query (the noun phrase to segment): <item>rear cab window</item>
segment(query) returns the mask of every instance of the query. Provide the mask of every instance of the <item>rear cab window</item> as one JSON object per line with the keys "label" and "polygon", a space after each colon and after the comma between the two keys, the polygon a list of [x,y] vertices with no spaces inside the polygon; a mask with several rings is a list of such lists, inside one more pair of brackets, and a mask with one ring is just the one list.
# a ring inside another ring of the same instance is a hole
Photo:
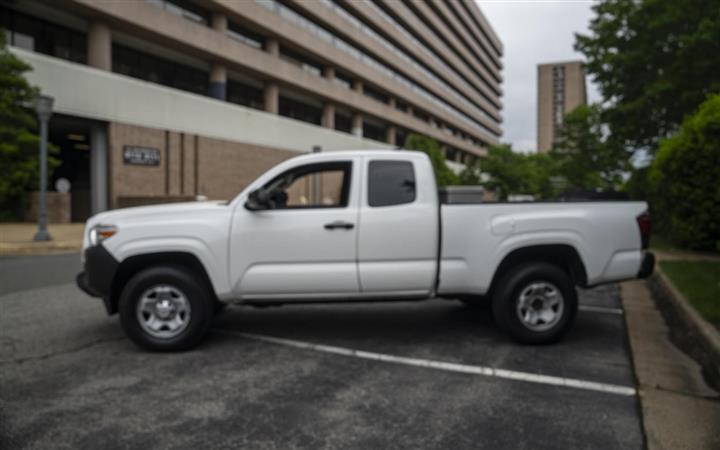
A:
{"label": "rear cab window", "polygon": [[412,162],[408,161],[382,160],[371,160],[368,166],[368,203],[370,207],[377,207],[392,206],[413,203],[416,198],[416,188],[414,168]]}

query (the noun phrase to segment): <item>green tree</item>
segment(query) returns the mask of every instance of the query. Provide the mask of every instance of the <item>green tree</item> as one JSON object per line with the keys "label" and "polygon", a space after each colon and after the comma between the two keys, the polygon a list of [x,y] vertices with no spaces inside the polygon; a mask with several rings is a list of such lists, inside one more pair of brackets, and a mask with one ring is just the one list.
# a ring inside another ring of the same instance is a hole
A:
{"label": "green tree", "polygon": [[509,194],[534,194],[532,166],[529,161],[528,156],[521,153],[514,152],[510,146],[506,144],[489,146],[486,156],[482,157],[480,163],[483,172],[489,176],[488,180],[483,182],[482,185],[489,190],[495,191],[500,200],[506,200]]}
{"label": "green tree", "polygon": [[421,151],[427,154],[431,161],[435,174],[437,182],[440,187],[456,184],[458,184],[458,177],[447,165],[438,142],[431,138],[414,133],[407,136],[404,146],[405,149]]}
{"label": "green tree", "polygon": [[720,95],[714,95],[701,105],[696,114],[687,118],[677,134],[663,141],[648,174],[651,192],[651,205],[659,230],[677,244],[696,249],[720,251]]}
{"label": "green tree", "polygon": [[466,165],[466,167],[459,173],[458,178],[458,184],[467,186],[474,185],[478,185],[482,184],[482,177],[481,158],[475,158],[474,161]]}
{"label": "green tree", "polygon": [[599,105],[582,105],[565,116],[562,126],[557,130],[557,137],[551,152],[556,161],[558,174],[564,177],[567,182],[568,187],[582,189],[614,189],[620,186],[623,173],[629,170],[629,156],[620,145],[607,137],[604,131],[601,116],[601,109]]}
{"label": "green tree", "polygon": [[558,175],[558,164],[556,159],[552,153],[533,153],[526,155],[529,171],[529,177],[528,181],[529,185],[529,192],[537,199],[548,199],[558,195],[558,187],[554,186],[553,179]]}
{"label": "green tree", "polygon": [[716,0],[603,0],[593,6],[595,17],[591,20],[589,35],[576,35],[575,48],[586,56],[586,70],[598,84],[606,105],[603,116],[617,142],[631,150],[645,147],[653,153],[659,141],[676,131],[685,116],[695,110],[708,94],[720,92],[720,6]]}
{"label": "green tree", "polygon": [[[25,192],[36,187],[38,179],[38,155],[39,137],[34,131],[37,126],[35,116],[29,108],[38,92],[36,88],[30,86],[22,74],[32,68],[9,52],[5,44],[5,33],[0,30],[0,218],[7,219],[15,218],[22,207]],[[53,158],[49,158],[49,168],[52,169],[58,162]]]}

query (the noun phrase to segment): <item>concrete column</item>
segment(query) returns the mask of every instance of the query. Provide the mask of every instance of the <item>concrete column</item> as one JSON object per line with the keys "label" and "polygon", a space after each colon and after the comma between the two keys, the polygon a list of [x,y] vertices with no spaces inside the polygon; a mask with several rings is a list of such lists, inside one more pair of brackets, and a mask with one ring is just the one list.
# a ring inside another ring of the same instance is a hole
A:
{"label": "concrete column", "polygon": [[[264,91],[264,107],[265,111],[277,114],[279,110],[279,88],[277,84],[273,82],[267,82]],[[274,56],[279,56],[279,43],[277,39],[269,38],[265,41],[265,51]]]}
{"label": "concrete column", "polygon": [[387,129],[386,130],[386,140],[389,144],[394,145],[396,145],[396,127],[393,125],[388,125]]}
{"label": "concrete column", "polygon": [[223,64],[217,63],[213,63],[211,67],[209,84],[208,87],[208,95],[213,98],[224,100],[226,99],[227,85],[227,73],[226,68]]}
{"label": "concrete column", "polygon": [[[361,112],[355,112],[352,117],[352,134],[356,136],[363,137],[363,117]],[[359,80],[355,80],[353,83],[353,90],[361,94],[363,93],[363,82]]]}
{"label": "concrete column", "polygon": [[396,107],[396,101],[395,97],[390,97],[388,101],[388,106],[393,109],[397,108]]}
{"label": "concrete column", "polygon": [[279,88],[277,84],[273,82],[267,82],[264,89],[264,107],[265,111],[275,114],[278,114],[279,110]]}
{"label": "concrete column", "polygon": [[110,27],[106,24],[101,22],[92,22],[89,27],[87,35],[87,47],[88,65],[92,67],[108,71],[112,71],[112,40]]}
{"label": "concrete column", "polygon": [[106,124],[99,123],[92,126],[90,132],[90,167],[91,189],[91,209],[93,215],[108,209],[108,133]]}
{"label": "concrete column", "polygon": [[328,102],[323,105],[322,122],[322,126],[327,128],[334,129],[335,127],[335,108],[334,104]]}
{"label": "concrete column", "polygon": [[224,14],[215,12],[212,14],[211,25],[212,29],[223,34],[227,31],[227,16]]}
{"label": "concrete column", "polygon": [[353,113],[352,120],[352,134],[356,136],[363,137],[363,117],[361,112],[357,112]]}
{"label": "concrete column", "polygon": [[[226,100],[227,82],[227,73],[225,65],[214,61],[211,66],[208,94],[211,97],[222,100]],[[220,13],[213,13],[211,23],[212,29],[217,32],[225,35],[227,30],[227,16]]]}
{"label": "concrete column", "polygon": [[334,67],[328,66],[327,66],[323,68],[323,77],[330,81],[334,81],[335,77],[335,71]]}
{"label": "concrete column", "polygon": [[279,43],[277,39],[269,38],[267,39],[266,39],[264,48],[266,52],[274,56],[279,56]]}

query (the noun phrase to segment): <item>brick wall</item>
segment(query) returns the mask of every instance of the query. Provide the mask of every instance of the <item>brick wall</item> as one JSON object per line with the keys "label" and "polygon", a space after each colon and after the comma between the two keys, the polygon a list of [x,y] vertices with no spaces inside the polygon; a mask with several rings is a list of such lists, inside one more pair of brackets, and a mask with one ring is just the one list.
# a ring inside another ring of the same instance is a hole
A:
{"label": "brick wall", "polygon": [[[110,207],[119,208],[126,198],[153,197],[153,204],[158,197],[174,197],[204,195],[211,199],[230,200],[259,175],[276,164],[298,154],[289,151],[211,138],[192,134],[167,131],[111,122],[109,126],[110,178]],[[129,165],[124,163],[122,153],[125,145],[155,148],[160,151],[160,164],[156,166]]]}

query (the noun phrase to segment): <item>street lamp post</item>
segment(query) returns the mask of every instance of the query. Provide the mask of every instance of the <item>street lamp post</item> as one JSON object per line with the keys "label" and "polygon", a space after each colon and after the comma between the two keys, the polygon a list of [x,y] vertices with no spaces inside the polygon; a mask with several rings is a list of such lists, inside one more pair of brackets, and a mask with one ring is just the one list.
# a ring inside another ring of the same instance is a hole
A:
{"label": "street lamp post", "polygon": [[47,171],[47,157],[48,123],[52,113],[54,99],[49,96],[41,95],[37,97],[35,104],[36,110],[40,124],[40,132],[41,136],[40,143],[40,165],[39,188],[38,223],[38,229],[33,239],[35,241],[46,241],[53,240],[47,229],[46,195]]}

